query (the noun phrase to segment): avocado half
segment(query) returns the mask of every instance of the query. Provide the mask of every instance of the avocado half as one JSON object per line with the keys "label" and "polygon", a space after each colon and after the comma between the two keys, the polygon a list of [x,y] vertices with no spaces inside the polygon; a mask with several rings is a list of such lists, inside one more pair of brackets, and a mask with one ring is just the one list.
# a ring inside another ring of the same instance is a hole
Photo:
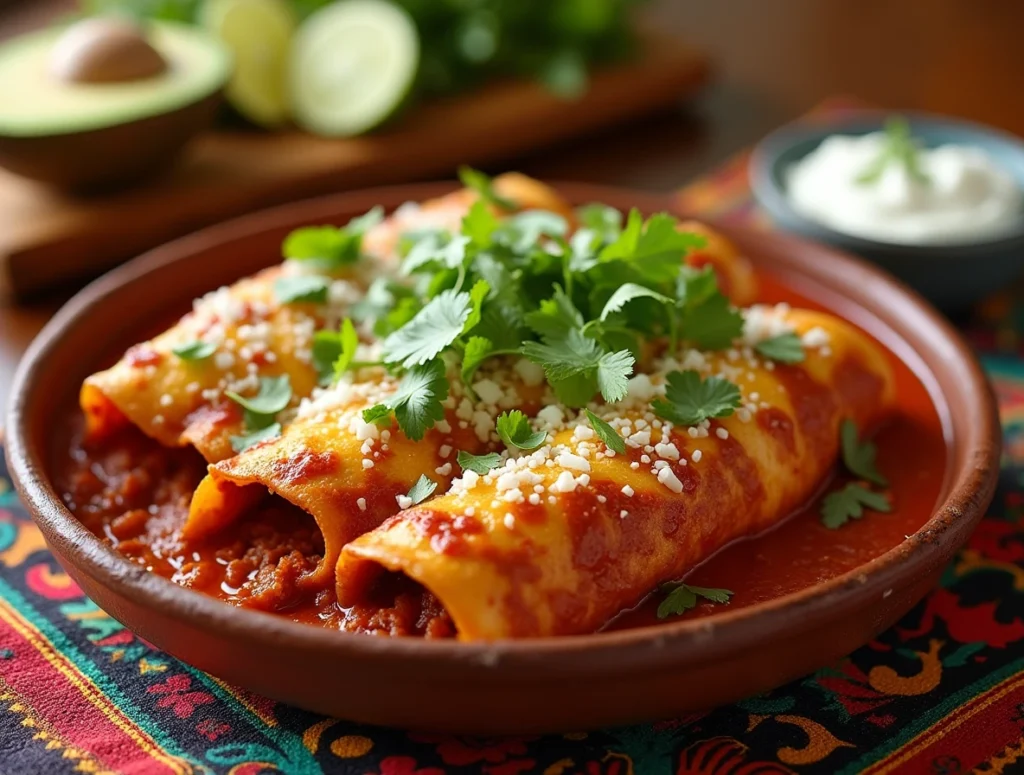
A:
{"label": "avocado half", "polygon": [[71,27],[30,33],[0,46],[0,165],[20,175],[74,191],[107,189],[129,184],[169,166],[190,138],[212,123],[231,70],[230,54],[218,40],[201,30],[181,24],[151,23],[133,33],[127,21],[97,18],[78,22]]}

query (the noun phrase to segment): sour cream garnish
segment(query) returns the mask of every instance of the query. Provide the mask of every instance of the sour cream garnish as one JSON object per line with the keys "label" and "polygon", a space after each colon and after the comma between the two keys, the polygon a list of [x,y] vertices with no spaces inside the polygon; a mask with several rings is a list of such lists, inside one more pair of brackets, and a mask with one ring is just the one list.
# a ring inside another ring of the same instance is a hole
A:
{"label": "sour cream garnish", "polygon": [[994,238],[1018,225],[1024,215],[1024,199],[1019,183],[996,165],[992,158],[978,148],[954,144],[916,151],[917,164],[922,176],[914,176],[906,165],[892,160],[871,181],[859,181],[885,151],[889,139],[883,132],[859,136],[835,135],[827,138],[821,145],[790,169],[787,191],[792,207],[805,217],[850,235],[903,244],[951,244],[975,242]]}

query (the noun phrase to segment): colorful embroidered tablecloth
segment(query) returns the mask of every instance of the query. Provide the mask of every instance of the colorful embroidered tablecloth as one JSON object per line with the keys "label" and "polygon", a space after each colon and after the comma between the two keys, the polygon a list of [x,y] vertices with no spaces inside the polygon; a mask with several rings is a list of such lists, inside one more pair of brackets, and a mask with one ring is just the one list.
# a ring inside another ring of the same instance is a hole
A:
{"label": "colorful embroidered tablecloth", "polygon": [[[1007,443],[1001,482],[989,515],[943,577],[942,586],[890,630],[839,663],[772,692],[727,707],[662,722],[592,732],[502,739],[483,739],[374,728],[312,714],[232,687],[172,658],[139,639],[87,599],[53,559],[0,469],[0,773],[229,773],[247,775],[260,772],[431,775],[446,773],[582,775],[767,775],[779,773],[890,772],[924,773],[1007,772],[1024,765],[1024,368],[1020,338],[1024,331],[1024,305],[1007,296],[986,302],[966,326],[998,390]],[[747,222],[759,219],[750,202],[744,154],[682,192],[678,197],[687,210]]]}

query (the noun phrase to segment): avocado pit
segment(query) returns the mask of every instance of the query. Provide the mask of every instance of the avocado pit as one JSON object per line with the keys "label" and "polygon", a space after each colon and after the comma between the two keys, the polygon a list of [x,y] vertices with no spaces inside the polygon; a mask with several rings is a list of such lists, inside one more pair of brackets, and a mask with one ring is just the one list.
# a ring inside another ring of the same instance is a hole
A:
{"label": "avocado pit", "polygon": [[135,183],[170,166],[190,139],[213,122],[231,69],[231,57],[221,42],[203,30],[185,24],[151,21],[142,28],[125,19],[97,17],[78,22],[64,29],[46,29],[0,43],[0,165],[12,172],[74,193],[107,191]]}
{"label": "avocado pit", "polygon": [[120,83],[152,78],[166,71],[168,66],[166,59],[149,43],[140,27],[127,19],[95,18],[78,22],[67,29],[54,43],[51,62],[51,73],[61,81],[72,84]]}

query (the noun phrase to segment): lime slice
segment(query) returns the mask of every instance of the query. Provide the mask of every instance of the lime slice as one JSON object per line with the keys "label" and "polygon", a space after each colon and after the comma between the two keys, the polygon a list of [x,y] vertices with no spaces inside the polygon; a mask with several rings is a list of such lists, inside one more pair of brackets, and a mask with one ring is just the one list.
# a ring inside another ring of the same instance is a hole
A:
{"label": "lime slice", "polygon": [[314,133],[332,136],[350,136],[364,132],[380,124],[400,107],[414,80],[419,58],[419,41],[414,23],[404,10],[385,0],[341,0],[314,13],[300,27],[293,46],[290,78],[293,114],[297,124]]}
{"label": "lime slice", "polygon": [[199,18],[202,25],[221,39],[233,53],[234,71],[226,89],[226,97],[239,113],[258,125],[271,128],[285,124],[289,118],[288,78],[289,54],[295,23],[289,4],[284,0],[206,0],[200,10]]}

